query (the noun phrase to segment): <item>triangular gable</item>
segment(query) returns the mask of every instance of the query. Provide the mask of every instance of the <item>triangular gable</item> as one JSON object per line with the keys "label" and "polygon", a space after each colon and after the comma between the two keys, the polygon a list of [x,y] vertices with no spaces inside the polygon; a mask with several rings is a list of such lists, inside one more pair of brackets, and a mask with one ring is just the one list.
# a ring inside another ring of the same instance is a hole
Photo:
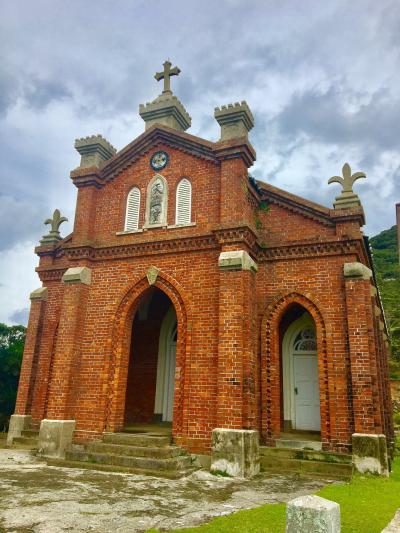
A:
{"label": "triangular gable", "polygon": [[99,169],[99,177],[105,183],[115,178],[118,174],[131,165],[152,148],[160,144],[176,148],[194,156],[217,163],[217,159],[213,151],[214,143],[205,140],[198,137],[163,126],[155,125],[147,130],[124,148],[118,152]]}

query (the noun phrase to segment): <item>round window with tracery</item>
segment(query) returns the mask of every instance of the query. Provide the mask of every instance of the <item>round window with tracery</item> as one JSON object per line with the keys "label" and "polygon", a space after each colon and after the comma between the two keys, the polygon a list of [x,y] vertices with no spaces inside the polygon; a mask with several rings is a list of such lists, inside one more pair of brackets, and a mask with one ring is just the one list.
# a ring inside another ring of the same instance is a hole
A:
{"label": "round window with tracery", "polygon": [[309,327],[302,330],[296,337],[294,344],[294,351],[317,351],[317,345],[316,341],[315,330]]}

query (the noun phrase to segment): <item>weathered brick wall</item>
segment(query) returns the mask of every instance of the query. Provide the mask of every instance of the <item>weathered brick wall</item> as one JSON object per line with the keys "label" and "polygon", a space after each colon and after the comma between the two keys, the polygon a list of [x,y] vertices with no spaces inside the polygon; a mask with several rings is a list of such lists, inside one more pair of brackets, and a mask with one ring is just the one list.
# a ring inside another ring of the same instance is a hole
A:
{"label": "weathered brick wall", "polygon": [[[160,271],[155,286],[165,292],[175,306],[178,322],[178,332],[173,430],[176,441],[194,452],[209,451],[211,430],[218,426],[259,429],[266,442],[272,444],[282,429],[281,322],[291,304],[302,305],[314,319],[317,331],[321,408],[321,435],[325,449],[348,451],[352,433],[359,428],[370,432],[391,431],[387,379],[387,351],[373,308],[379,302],[369,294],[370,282],[363,282],[363,290],[345,289],[343,263],[367,260],[356,213],[346,218],[327,209],[319,209],[271,193],[268,211],[258,210],[256,192],[248,185],[246,165],[240,156],[212,161],[160,143],[151,148],[168,150],[170,163],[162,172],[169,186],[168,225],[175,225],[175,190],[182,176],[192,181],[192,220],[196,225],[183,228],[153,229],[139,233],[116,235],[123,230],[127,192],[136,185],[142,192],[139,228],[144,224],[147,186],[154,173],[149,166],[150,151],[141,156],[102,187],[79,185],[74,232],[54,254],[40,248],[39,274],[50,295],[40,310],[32,308],[24,359],[25,369],[34,368],[21,374],[18,413],[30,410],[37,424],[43,418],[76,418],[76,440],[94,439],[105,430],[120,430],[125,422],[127,385],[149,400],[140,406],[149,416],[154,397],[155,343],[144,357],[154,356],[148,380],[135,373],[135,360],[130,360],[133,319],[140,299],[149,286],[145,273],[154,264]],[[249,271],[229,272],[219,270],[218,258],[221,251],[245,249],[260,266],[257,274]],[[90,287],[65,286],[60,277],[69,266],[87,266],[93,271]],[[128,411],[139,401],[128,400]],[[154,340],[160,327],[155,322]],[[363,315],[361,336],[358,322]],[[42,333],[37,327],[42,320]]]}

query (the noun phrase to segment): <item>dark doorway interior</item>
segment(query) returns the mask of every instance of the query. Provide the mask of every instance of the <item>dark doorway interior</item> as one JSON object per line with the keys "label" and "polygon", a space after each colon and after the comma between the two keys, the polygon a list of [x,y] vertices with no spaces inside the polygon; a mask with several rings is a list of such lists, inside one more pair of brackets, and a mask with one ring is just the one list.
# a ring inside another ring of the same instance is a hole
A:
{"label": "dark doorway interior", "polygon": [[159,346],[160,331],[163,320],[172,303],[166,294],[160,290],[152,287],[143,295],[133,322],[131,346],[125,408],[125,424],[140,423],[150,423],[154,421],[154,411],[157,377],[157,369]]}

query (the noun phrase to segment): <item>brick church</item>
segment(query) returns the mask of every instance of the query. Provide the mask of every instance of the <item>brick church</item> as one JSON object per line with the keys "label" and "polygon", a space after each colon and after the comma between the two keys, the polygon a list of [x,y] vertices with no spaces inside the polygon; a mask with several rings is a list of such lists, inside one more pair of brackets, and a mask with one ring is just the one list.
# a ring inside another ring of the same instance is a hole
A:
{"label": "brick church", "polygon": [[49,453],[71,443],[86,443],[136,426],[155,425],[170,429],[173,442],[191,453],[210,455],[213,429],[256,431],[262,445],[273,447],[285,438],[308,440],[326,451],[351,453],[354,434],[384,437],[389,448],[393,438],[390,393],[388,383],[388,336],[381,302],[376,286],[368,241],[361,230],[366,218],[358,196],[353,190],[353,181],[366,176],[344,164],[343,175],[330,178],[343,188],[330,209],[251,177],[248,170],[257,158],[248,136],[255,122],[245,101],[216,108],[214,115],[220,127],[220,138],[214,142],[186,133],[192,119],[170,87],[170,78],[180,70],[167,61],[156,79],[163,80],[164,90],[154,101],[138,107],[145,131],[119,152],[100,135],[77,139],[74,146],[81,156],[79,166],[70,173],[78,192],[73,233],[61,239],[59,228],[64,219],[57,209],[47,222],[52,227],[35,251],[39,258],[38,274],[43,286],[31,293],[31,307],[16,409],[10,424],[11,439],[29,426],[39,428],[43,441],[48,426],[54,429]]}

